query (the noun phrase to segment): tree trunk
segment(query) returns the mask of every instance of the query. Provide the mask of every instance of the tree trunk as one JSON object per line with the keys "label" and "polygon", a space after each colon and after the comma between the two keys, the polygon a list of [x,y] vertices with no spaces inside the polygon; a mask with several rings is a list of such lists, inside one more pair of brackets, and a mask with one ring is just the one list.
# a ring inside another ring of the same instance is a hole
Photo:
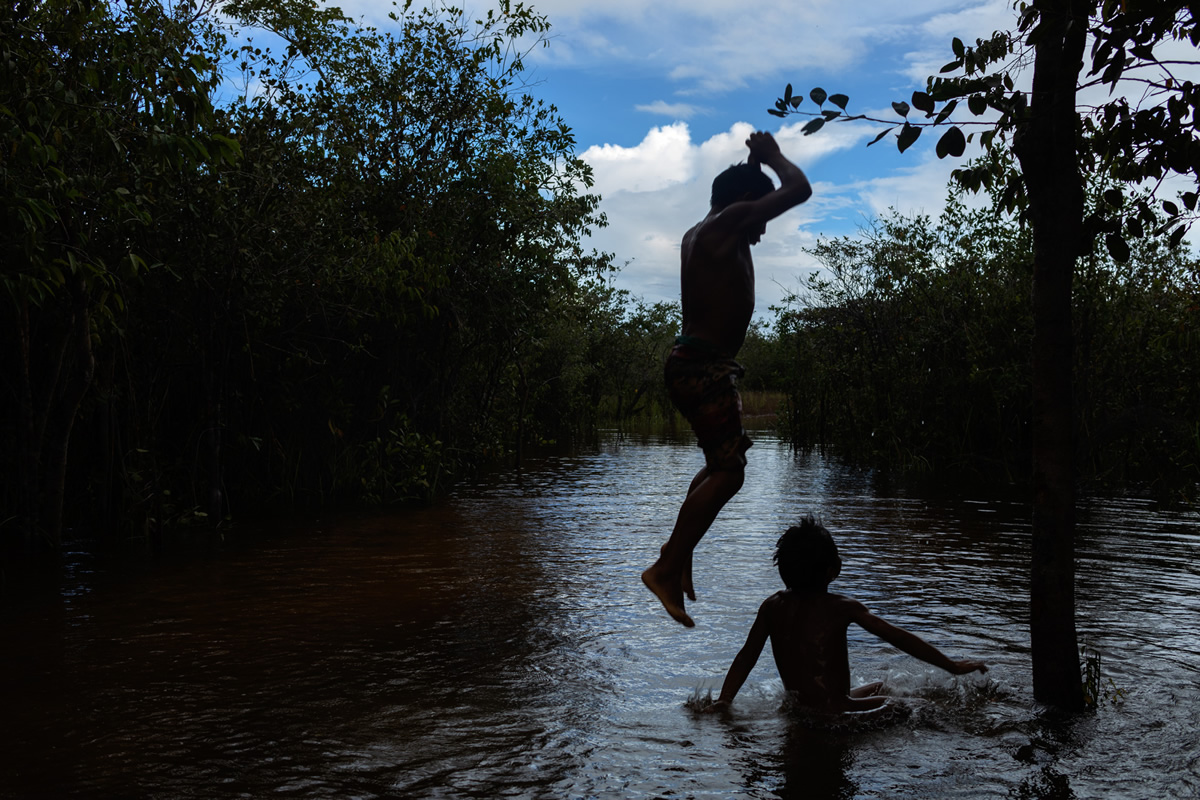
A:
{"label": "tree trunk", "polygon": [[516,365],[519,377],[518,389],[520,396],[518,408],[514,459],[516,474],[521,475],[522,467],[524,448],[526,412],[530,392],[525,372],[518,358]]}
{"label": "tree trunk", "polygon": [[1041,3],[1041,38],[1037,41],[1029,121],[1013,142],[1027,186],[1034,250],[1033,304],[1034,328],[1032,363],[1033,405],[1033,512],[1030,626],[1034,696],[1038,701],[1070,710],[1084,707],[1074,613],[1074,505],[1073,437],[1071,294],[1073,270],[1081,249],[1084,197],[1077,152],[1076,88],[1083,55],[1089,7],[1078,0],[1055,0]]}
{"label": "tree trunk", "polygon": [[61,547],[69,444],[74,423],[94,375],[95,361],[91,343],[91,321],[87,289],[82,278],[76,278],[72,290],[73,307],[69,334],[71,345],[67,359],[67,375],[61,392],[50,400],[52,411],[46,433],[45,461],[46,473],[45,522],[46,534],[51,544],[56,550]]}
{"label": "tree trunk", "polygon": [[28,300],[23,300],[16,324],[20,357],[18,382],[19,410],[16,472],[18,476],[17,501],[17,510],[20,541],[16,549],[28,552],[33,548],[40,525],[38,495],[38,441],[36,433],[32,372],[31,318]]}

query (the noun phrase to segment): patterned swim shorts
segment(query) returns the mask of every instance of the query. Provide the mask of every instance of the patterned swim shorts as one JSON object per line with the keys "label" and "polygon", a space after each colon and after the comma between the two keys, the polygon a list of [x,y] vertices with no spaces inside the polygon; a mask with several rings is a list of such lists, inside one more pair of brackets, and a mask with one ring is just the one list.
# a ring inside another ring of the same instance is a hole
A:
{"label": "patterned swim shorts", "polygon": [[736,388],[737,380],[744,375],[744,368],[735,361],[703,347],[677,343],[668,357],[664,369],[666,385],[671,401],[690,423],[705,454],[707,467],[712,470],[742,470],[747,464],[745,453],[753,444],[746,435],[741,420],[741,400]]}

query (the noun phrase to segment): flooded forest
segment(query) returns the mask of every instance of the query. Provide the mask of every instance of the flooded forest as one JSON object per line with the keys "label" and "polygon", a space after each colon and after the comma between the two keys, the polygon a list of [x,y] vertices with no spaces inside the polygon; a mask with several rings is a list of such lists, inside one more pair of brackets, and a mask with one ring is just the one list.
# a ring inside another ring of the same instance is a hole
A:
{"label": "flooded forest", "polygon": [[[1190,685],[1150,704],[1160,728],[1097,717],[1081,735],[1106,744],[1072,754],[1065,730],[1029,711],[1025,594],[1035,420],[1030,362],[1038,332],[1031,306],[1036,244],[1027,211],[1012,201],[1021,166],[999,138],[970,169],[988,182],[952,181],[940,216],[881,215],[852,237],[820,237],[810,253],[822,266],[754,320],[741,353],[744,410],[761,432],[759,482],[848,530],[849,551],[887,574],[885,551],[914,565],[937,560],[955,597],[996,627],[986,634],[952,610],[943,629],[954,644],[1001,653],[996,681],[942,684],[870,650],[864,663],[920,705],[906,727],[818,744],[774,715],[779,693],[764,658],[743,730],[699,724],[684,706],[690,692],[717,682],[756,603],[729,564],[752,574],[757,601],[772,587],[768,551],[724,550],[715,580],[733,618],[689,645],[623,636],[653,611],[622,548],[632,539],[649,559],[685,489],[664,479],[697,468],[699,456],[663,389],[662,363],[681,327],[678,303],[650,303],[614,283],[624,256],[591,249],[587,235],[607,223],[568,121],[529,84],[518,42],[545,42],[552,21],[530,7],[506,4],[480,21],[452,8],[399,6],[389,32],[361,26],[324,4],[254,0],[172,5],[46,0],[0,6],[0,599],[5,640],[19,645],[0,673],[16,695],[57,698],[19,707],[38,735],[2,749],[15,796],[120,796],[121,768],[76,779],[46,755],[61,738],[94,768],[110,756],[133,771],[139,796],[198,796],[224,780],[228,795],[343,796],[347,786],[361,796],[802,796],[793,750],[825,768],[823,796],[933,796],[1071,798],[1069,784],[1140,795],[1105,764],[1125,736],[1145,754],[1195,742],[1195,656],[1196,516],[1200,490],[1200,262],[1181,232],[1198,202],[1194,184],[1175,201],[1159,199],[1100,157],[1083,171],[1088,239],[1069,277],[1073,472],[1081,503],[1081,631],[1122,656],[1091,685],[1091,708],[1149,685]],[[981,794],[949,751],[949,730],[977,754],[1020,752],[1020,775],[991,773]],[[1147,631],[1103,611],[1108,579],[1129,609],[1153,597],[1170,649],[1139,638]],[[489,630],[442,578],[477,581],[512,618]],[[345,620],[379,604],[403,607],[396,623],[343,642]],[[1181,756],[1160,769],[1154,792],[1196,791],[1200,765]],[[280,759],[257,777],[192,767],[250,754]],[[871,783],[888,754],[938,765],[886,784]],[[136,754],[159,728],[181,742],[199,731],[202,752],[158,742],[149,767]],[[278,628],[247,663],[260,631],[237,611],[243,599]],[[274,730],[292,689],[305,700],[281,715],[298,747],[278,749]],[[735,505],[756,548],[776,532]],[[206,681],[207,664],[240,686],[236,702]],[[403,722],[425,732],[420,749],[388,738]],[[448,651],[462,680],[451,687],[431,664]],[[943,619],[909,608],[900,618],[936,632]],[[315,644],[320,668],[287,673],[306,656],[297,641]],[[588,509],[616,527],[581,538]],[[930,601],[921,582],[897,581],[896,593]],[[556,593],[531,576],[583,588],[583,598]],[[1181,36],[1196,36],[1197,22],[1179,7]],[[147,646],[144,659],[122,656],[123,641]],[[912,523],[924,531],[921,548],[901,539]],[[661,684],[624,671],[639,660]],[[217,733],[249,721],[245,741]],[[464,685],[476,698],[459,706],[451,695]],[[399,600],[385,590],[398,575],[406,581]],[[699,743],[683,757],[667,741]],[[489,578],[490,557],[512,568]],[[422,692],[440,716],[420,714]]]}

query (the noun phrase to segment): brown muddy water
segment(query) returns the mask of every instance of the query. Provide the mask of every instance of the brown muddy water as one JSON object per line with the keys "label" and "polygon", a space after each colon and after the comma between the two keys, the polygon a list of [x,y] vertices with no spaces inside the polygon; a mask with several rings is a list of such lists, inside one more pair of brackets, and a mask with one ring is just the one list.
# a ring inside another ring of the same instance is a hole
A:
{"label": "brown muddy water", "polygon": [[[113,571],[83,553],[72,554],[59,593],[5,612],[1,621],[0,797],[25,798],[775,798],[1194,798],[1200,794],[1200,519],[1133,500],[1086,500],[1080,508],[1079,622],[1082,640],[1099,653],[1107,695],[1098,711],[1067,717],[1045,714],[1031,698],[1026,623],[1029,508],[1009,491],[920,494],[892,491],[816,455],[797,456],[766,434],[751,451],[747,482],[696,552],[695,630],[673,624],[638,582],[668,530],[701,454],[690,443],[612,437],[592,452],[531,462],[523,476],[496,476],[426,510],[324,520],[186,562]],[[863,600],[879,614],[912,629],[955,657],[982,657],[993,665],[987,676],[952,678],[852,628],[850,647],[855,682],[883,680],[904,711],[884,720],[834,730],[779,711],[782,687],[766,651],[728,716],[696,714],[686,703],[693,692],[717,688],[762,599],[780,586],[769,557],[777,534],[807,510],[821,514],[839,541],[846,567],[833,588]]]}

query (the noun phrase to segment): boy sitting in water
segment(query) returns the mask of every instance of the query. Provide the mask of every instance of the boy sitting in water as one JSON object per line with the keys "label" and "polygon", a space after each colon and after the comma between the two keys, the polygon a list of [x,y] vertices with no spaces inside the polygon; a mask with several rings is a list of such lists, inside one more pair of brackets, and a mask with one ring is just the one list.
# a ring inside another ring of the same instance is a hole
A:
{"label": "boy sitting in water", "polygon": [[864,711],[881,707],[888,698],[878,694],[882,681],[851,689],[846,630],[852,622],[913,656],[956,675],[987,671],[987,665],[977,660],[952,660],[924,640],[875,616],[861,602],[827,591],[828,584],[840,574],[841,560],[830,532],[810,515],[779,538],[773,559],[787,588],[769,597],[762,604],[745,643],[727,673],[718,700],[703,710],[713,711],[728,707],[752,670],[768,637],[783,684],[796,704],[821,712]]}

